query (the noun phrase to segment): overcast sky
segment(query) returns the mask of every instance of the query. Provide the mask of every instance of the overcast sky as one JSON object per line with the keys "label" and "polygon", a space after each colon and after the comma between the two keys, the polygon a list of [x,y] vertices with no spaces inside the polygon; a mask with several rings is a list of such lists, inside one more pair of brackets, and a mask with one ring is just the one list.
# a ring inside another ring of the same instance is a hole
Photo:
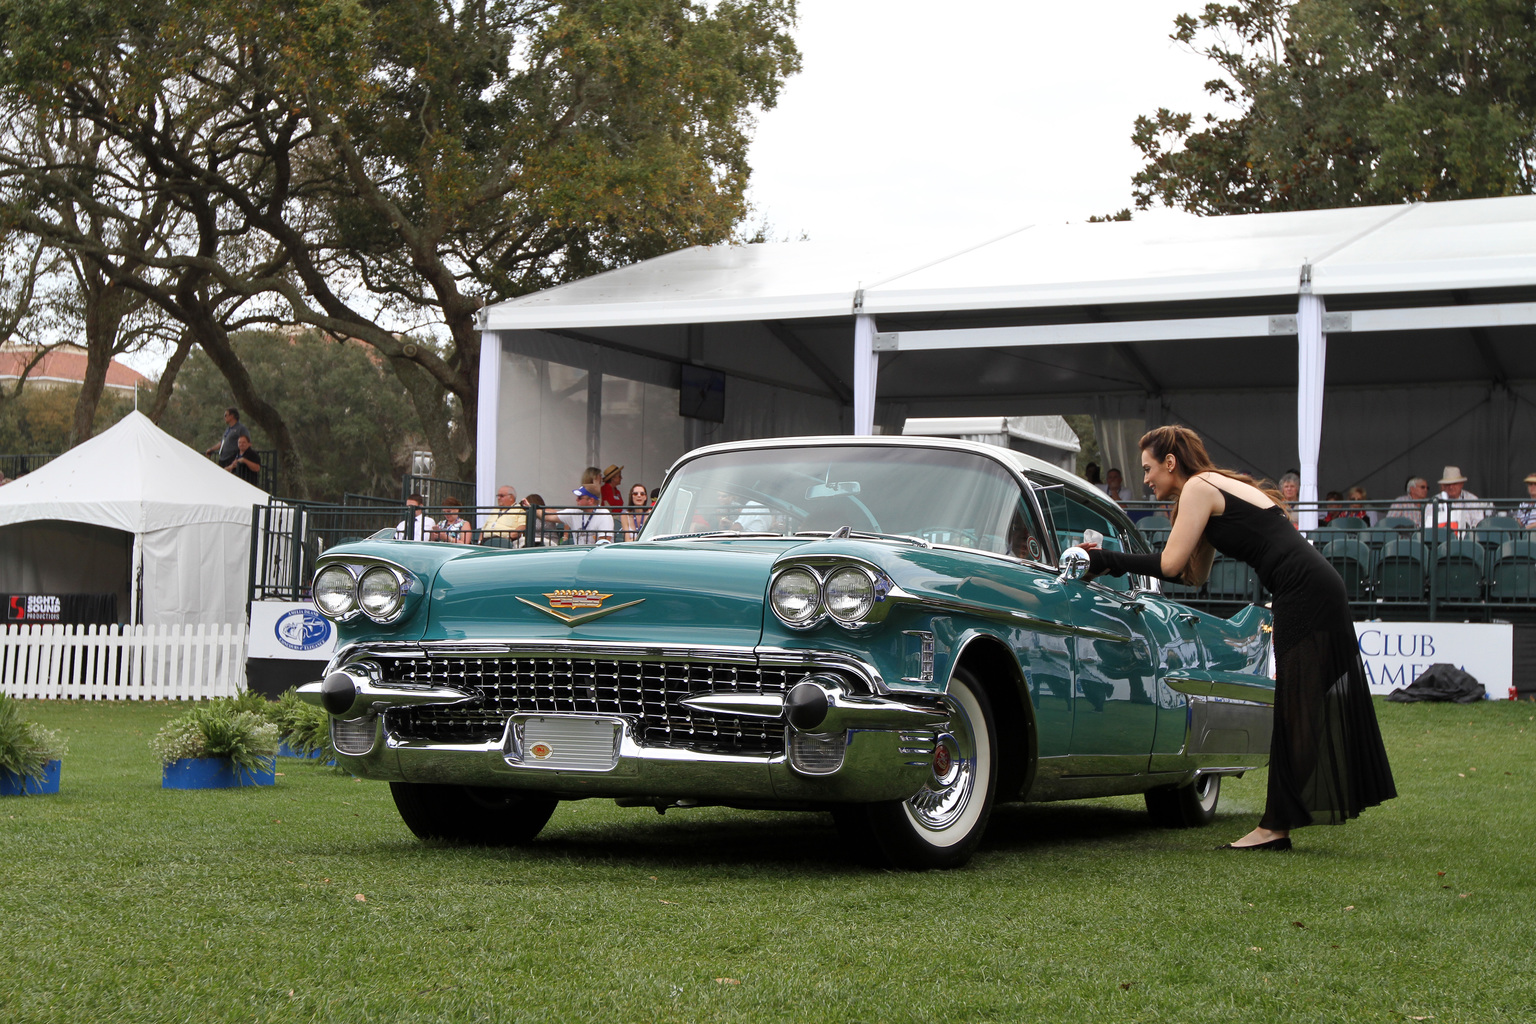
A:
{"label": "overcast sky", "polygon": [[[1129,140],[1134,118],[1163,106],[1202,113],[1213,108],[1201,85],[1216,74],[1214,65],[1168,39],[1175,15],[1200,9],[1204,0],[815,0],[800,0],[796,33],[804,69],[788,81],[775,108],[761,114],[751,150],[753,221],[767,221],[773,238],[880,244],[896,240],[932,247],[936,255],[1036,223],[1079,222],[1132,205],[1130,179],[1140,166],[1139,154]],[[123,361],[158,376],[167,354],[145,350]]]}
{"label": "overcast sky", "polygon": [[797,36],[805,69],[787,83],[777,107],[762,114],[751,153],[755,218],[768,220],[774,237],[835,241],[927,237],[938,244],[980,241],[1027,224],[1078,222],[1132,205],[1130,179],[1141,163],[1129,139],[1134,118],[1162,106],[1201,113],[1215,108],[1202,87],[1217,68],[1169,39],[1175,15],[1201,9],[1198,0],[949,0],[800,0]]}

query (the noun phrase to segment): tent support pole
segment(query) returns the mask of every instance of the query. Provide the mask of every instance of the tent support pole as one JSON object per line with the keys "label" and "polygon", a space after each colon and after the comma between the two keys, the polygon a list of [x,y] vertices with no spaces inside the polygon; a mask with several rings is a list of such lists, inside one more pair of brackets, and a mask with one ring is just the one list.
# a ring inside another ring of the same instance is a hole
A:
{"label": "tent support pole", "polygon": [[142,623],[141,601],[143,566],[143,525],[141,521],[139,532],[134,533],[131,560],[131,571],[129,597],[130,608],[128,621],[130,625],[138,625]]}
{"label": "tent support pole", "polygon": [[859,313],[855,318],[854,339],[854,414],[853,435],[869,435],[873,433],[875,399],[878,371],[878,356],[872,348],[876,331],[874,316]]}
{"label": "tent support pole", "polygon": [[[499,401],[501,357],[500,335],[493,331],[482,331],[477,391],[478,399],[478,415],[476,425],[476,459],[475,504],[482,507],[495,505],[494,497],[498,485],[495,478],[497,453],[496,446],[499,423]],[[470,517],[472,524],[478,526],[478,516],[473,512]]]}
{"label": "tent support pole", "polygon": [[1301,293],[1299,297],[1297,322],[1298,338],[1298,442],[1300,478],[1299,501],[1311,505],[1299,513],[1298,524],[1301,530],[1309,532],[1317,528],[1318,522],[1316,503],[1318,499],[1317,472],[1321,440],[1327,339],[1323,329],[1324,303],[1321,297],[1313,294],[1310,285],[1310,265],[1303,268]]}

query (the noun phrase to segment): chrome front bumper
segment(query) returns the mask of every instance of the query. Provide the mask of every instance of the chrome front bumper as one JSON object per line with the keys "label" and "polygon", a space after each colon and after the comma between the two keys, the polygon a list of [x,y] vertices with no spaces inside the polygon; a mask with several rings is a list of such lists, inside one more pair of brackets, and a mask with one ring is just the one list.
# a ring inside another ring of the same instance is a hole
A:
{"label": "chrome front bumper", "polygon": [[[382,716],[372,714],[350,721],[333,719],[341,766],[359,776],[376,780],[500,787],[535,790],[563,797],[636,797],[708,801],[867,802],[906,799],[930,779],[935,743],[944,728],[934,722],[940,712],[914,710],[912,728],[846,729],[840,733],[818,734],[791,731],[787,747],[814,742],[814,772],[792,762],[792,750],[768,756],[733,755],[638,744],[629,723],[619,719],[582,719],[575,716],[519,715],[509,719],[506,735],[496,744],[452,745],[395,739],[386,735]],[[607,764],[590,767],[554,767],[536,762],[529,750],[528,727],[567,719],[588,724],[613,722],[615,743]],[[366,753],[339,753],[342,746],[361,750],[366,741]],[[842,757],[830,771],[826,770],[839,752]]]}
{"label": "chrome front bumper", "polygon": [[569,798],[603,797],[720,802],[870,802],[906,799],[930,781],[935,745],[946,730],[949,711],[944,699],[848,693],[831,675],[810,675],[788,694],[699,693],[681,702],[705,710],[717,709],[783,723],[784,749],[771,753],[727,753],[645,742],[636,721],[623,715],[546,712],[511,714],[498,740],[454,743],[392,735],[386,713],[395,708],[467,705],[478,698],[456,688],[391,685],[372,672],[344,665],[321,682],[300,687],[300,696],[331,711],[332,735],[341,766],[362,777],[377,780],[529,789]]}

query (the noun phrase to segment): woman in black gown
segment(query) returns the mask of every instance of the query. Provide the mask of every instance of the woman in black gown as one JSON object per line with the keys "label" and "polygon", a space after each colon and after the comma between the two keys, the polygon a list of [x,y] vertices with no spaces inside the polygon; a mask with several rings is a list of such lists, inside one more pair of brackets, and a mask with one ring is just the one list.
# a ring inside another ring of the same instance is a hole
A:
{"label": "woman in black gown", "polygon": [[1160,501],[1174,500],[1172,531],[1161,554],[1145,555],[1089,550],[1089,573],[1140,573],[1197,585],[1207,577],[1216,551],[1250,564],[1273,596],[1276,696],[1266,808],[1257,829],[1224,848],[1243,850],[1289,850],[1291,829],[1315,823],[1337,824],[1397,795],[1365,679],[1343,581],[1333,567],[1294,529],[1276,492],[1262,491],[1251,478],[1214,468],[1199,436],[1185,427],[1165,426],[1148,432],[1139,440],[1145,481]]}

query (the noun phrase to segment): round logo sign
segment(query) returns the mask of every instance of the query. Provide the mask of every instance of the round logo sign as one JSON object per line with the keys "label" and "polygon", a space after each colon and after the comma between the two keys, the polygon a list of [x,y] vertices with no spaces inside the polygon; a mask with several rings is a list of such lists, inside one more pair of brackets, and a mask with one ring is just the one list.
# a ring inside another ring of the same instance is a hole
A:
{"label": "round logo sign", "polygon": [[332,624],[317,611],[310,609],[295,609],[279,617],[274,628],[276,639],[284,646],[295,651],[310,651],[322,647],[332,638]]}

